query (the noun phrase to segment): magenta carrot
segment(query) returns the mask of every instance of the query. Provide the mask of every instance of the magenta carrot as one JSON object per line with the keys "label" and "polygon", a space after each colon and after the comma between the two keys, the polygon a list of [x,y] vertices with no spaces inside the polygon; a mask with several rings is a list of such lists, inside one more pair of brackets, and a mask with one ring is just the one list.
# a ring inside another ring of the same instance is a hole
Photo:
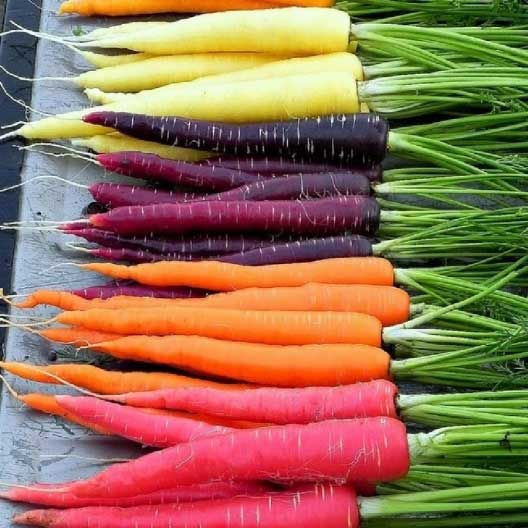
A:
{"label": "magenta carrot", "polygon": [[109,432],[140,444],[162,448],[168,447],[193,440],[231,432],[233,429],[226,427],[214,425],[185,417],[147,413],[133,407],[124,406],[95,398],[85,397],[57,396],[56,399],[61,407],[72,412],[75,416],[91,416],[96,424],[104,423],[109,425]]}
{"label": "magenta carrot", "polygon": [[86,508],[67,510],[36,510],[15,516],[14,522],[27,525],[54,528],[153,528],[189,528],[193,527],[214,528],[303,528],[359,528],[359,511],[355,492],[351,488],[326,485],[309,485],[290,490],[267,493],[241,495],[230,498],[176,505],[146,506],[126,509],[112,508]]}
{"label": "magenta carrot", "polygon": [[[237,420],[272,423],[281,425],[292,424],[305,424],[334,419],[366,418],[383,416],[397,418],[396,399],[399,390],[392,382],[384,380],[371,381],[373,382],[337,387],[312,387],[301,389],[263,388],[229,393],[212,389],[197,388],[166,390],[118,395],[111,399],[131,406],[164,409],[179,410],[194,413],[205,413]],[[92,414],[81,414],[71,405],[65,404],[65,409],[92,423],[97,418]],[[98,425],[108,429],[109,424],[97,421]],[[60,397],[58,402],[63,406],[64,397]]]}
{"label": "magenta carrot", "polygon": [[158,117],[118,112],[97,111],[83,117],[87,123],[110,127],[129,136],[171,145],[209,151],[236,156],[287,156],[305,161],[325,162],[347,166],[355,165],[368,166],[380,163],[385,157],[387,153],[389,126],[387,121],[375,114],[363,113],[344,115],[333,115],[314,118],[304,118],[287,121],[236,125],[218,122],[192,120],[169,116]]}
{"label": "magenta carrot", "polygon": [[110,231],[88,228],[61,231],[84,239],[89,242],[105,247],[116,249],[124,248],[148,251],[161,254],[174,253],[189,254],[195,256],[206,256],[244,252],[286,242],[288,239],[259,238],[242,234],[205,235],[166,238],[146,236],[140,237],[123,237]]}
{"label": "magenta carrot", "polygon": [[178,203],[198,199],[199,195],[192,193],[187,193],[155,189],[142,186],[119,184],[102,182],[91,185],[89,190],[94,200],[110,208],[149,205],[159,203]]}
{"label": "magenta carrot", "polygon": [[96,160],[107,170],[128,176],[145,180],[169,183],[175,185],[181,185],[201,189],[207,191],[221,191],[231,189],[261,180],[258,174],[246,173],[239,170],[214,166],[202,165],[165,159],[155,155],[138,152],[118,152],[120,153],[103,154],[97,155]]}
{"label": "magenta carrot", "polygon": [[156,491],[150,494],[119,498],[80,498],[71,493],[53,491],[58,486],[53,484],[14,487],[0,493],[0,498],[12,501],[56,508],[78,508],[95,506],[112,507],[132,507],[146,505],[176,504],[233,497],[239,495],[262,493],[269,489],[267,485],[254,482],[213,482],[188,486],[181,486],[169,489]]}
{"label": "magenta carrot", "polygon": [[130,462],[111,467],[91,478],[69,486],[69,491],[81,497],[122,497],[148,493],[179,485],[201,483],[216,480],[255,480],[259,479],[289,482],[327,481],[362,485],[394,480],[405,476],[410,466],[409,446],[405,427],[400,421],[389,418],[369,418],[356,420],[337,420],[305,425],[278,426],[261,429],[239,431],[196,441],[152,453]]}
{"label": "magenta carrot", "polygon": [[380,219],[380,207],[374,198],[362,196],[349,196],[345,197],[307,201],[278,201],[256,202],[237,201],[227,202],[196,202],[181,204],[163,204],[148,206],[119,208],[103,214],[92,215],[89,219],[92,226],[112,231],[122,235],[158,233],[183,234],[196,231],[215,232],[253,232],[276,233],[287,232],[300,235],[327,235],[339,234],[348,230],[358,234],[373,234],[378,230]]}
{"label": "magenta carrot", "polygon": [[83,289],[74,290],[70,292],[86,299],[105,299],[120,296],[147,297],[160,298],[170,298],[174,299],[181,298],[194,298],[203,297],[208,293],[204,290],[184,287],[177,287],[169,288],[142,285],[132,281],[117,281],[108,283],[104,285],[88,287]]}

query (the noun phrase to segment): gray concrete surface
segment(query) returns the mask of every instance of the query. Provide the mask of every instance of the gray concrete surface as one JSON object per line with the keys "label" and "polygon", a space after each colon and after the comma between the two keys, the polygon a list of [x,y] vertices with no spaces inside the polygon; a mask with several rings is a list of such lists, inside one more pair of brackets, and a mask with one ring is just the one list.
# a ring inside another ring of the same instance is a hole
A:
{"label": "gray concrete surface", "polygon": [[[100,469],[102,463],[83,459],[87,457],[99,459],[130,456],[138,451],[125,443],[97,437],[80,428],[26,409],[4,391],[0,403],[0,482],[25,484],[37,481],[57,482],[88,475]],[[72,267],[53,267],[73,259],[64,249],[67,238],[50,233],[22,232],[19,237],[17,248],[13,291],[24,293],[40,287],[67,288],[105,281],[78,271]],[[25,187],[21,199],[21,220],[37,219],[58,221],[78,218],[82,209],[90,200],[89,194],[78,188],[54,181],[50,182],[36,182]],[[98,169],[80,161],[52,158],[31,152],[26,156],[22,179],[27,181],[36,176],[51,175],[86,184],[103,178]],[[84,95],[70,85],[63,83],[45,82],[34,85],[33,107],[44,113],[56,113],[81,108],[87,105]],[[38,49],[36,77],[74,75],[87,67],[80,59],[57,44],[41,41]],[[39,337],[20,330],[10,330],[6,350],[7,360],[30,361],[36,363],[46,363],[50,354],[56,349]],[[60,0],[45,0],[41,30],[56,34],[70,34],[72,23],[79,24],[66,19],[61,20],[54,16]],[[0,528],[8,528],[13,513],[22,509],[0,500]],[[44,386],[22,382],[9,377],[17,391],[23,392],[45,390]],[[53,312],[43,310],[38,313],[47,318]],[[36,120],[39,116],[35,112],[31,118]]]}

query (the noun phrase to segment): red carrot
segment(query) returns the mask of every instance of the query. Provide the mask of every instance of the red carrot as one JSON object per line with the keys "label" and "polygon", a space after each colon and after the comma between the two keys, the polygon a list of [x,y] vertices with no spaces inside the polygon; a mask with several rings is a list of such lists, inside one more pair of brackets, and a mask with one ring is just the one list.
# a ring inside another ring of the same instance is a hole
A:
{"label": "red carrot", "polygon": [[[392,382],[381,380],[372,382],[338,387],[313,387],[301,389],[261,388],[229,393],[212,389],[192,388],[123,394],[115,397],[115,401],[138,407],[180,410],[193,413],[205,413],[234,419],[279,424],[305,424],[333,419],[365,418],[383,416],[397,418],[396,402],[397,388]],[[63,404],[65,397],[61,397],[59,401],[68,411],[108,429],[108,422],[96,421],[94,413],[80,413],[73,405]]]}
{"label": "red carrot", "polygon": [[400,421],[387,418],[368,418],[370,419],[330,421],[306,425],[290,425],[251,430],[245,430],[183,444],[147,455],[131,462],[111,467],[91,478],[71,485],[68,490],[80,497],[118,497],[133,496],[179,485],[207,482],[214,480],[247,480],[268,479],[287,482],[298,481],[322,481],[345,482],[358,485],[394,480],[406,476],[410,463],[409,448],[405,427]]}
{"label": "red carrot", "polygon": [[340,527],[359,528],[359,512],[355,493],[351,488],[326,485],[310,485],[295,489],[272,493],[248,494],[230,498],[178,505],[146,506],[126,509],[112,508],[87,508],[67,510],[37,510],[18,515],[14,518],[15,523],[52,528],[131,528],[188,528],[192,527],[267,528],[317,528]]}
{"label": "red carrot", "polygon": [[98,425],[103,423],[108,424],[108,431],[116,435],[144,445],[162,448],[173,446],[184,442],[226,433],[233,431],[231,428],[213,425],[200,421],[180,416],[171,416],[146,413],[132,407],[123,406],[95,398],[83,397],[57,396],[56,399],[61,407],[79,417],[91,416],[89,422]]}
{"label": "red carrot", "polygon": [[58,485],[48,484],[36,484],[32,486],[13,487],[4,492],[0,492],[0,497],[15,502],[20,502],[56,508],[78,508],[94,506],[115,507],[132,507],[144,505],[151,505],[187,503],[198,501],[227,498],[239,495],[262,493],[269,489],[266,485],[254,482],[212,482],[188,486],[181,486],[169,489],[156,491],[150,494],[119,498],[80,498],[69,492],[57,492],[53,490]]}
{"label": "red carrot", "polygon": [[[195,260],[192,255],[187,254],[169,253],[162,255],[148,251],[123,248],[117,249],[101,247],[102,248],[96,248],[82,249],[95,258],[100,258],[107,261],[120,262],[126,262],[138,264],[142,263],[166,261],[190,261]],[[214,256],[210,256],[209,258],[214,258]]]}
{"label": "red carrot", "polygon": [[227,202],[196,202],[181,204],[163,204],[141,207],[130,207],[115,209],[105,214],[92,215],[89,220],[92,226],[125,235],[130,234],[168,233],[175,234],[182,234],[195,231],[218,232],[238,232],[257,231],[269,233],[286,232],[304,235],[312,235],[338,234],[348,230],[358,234],[373,234],[378,230],[380,219],[380,208],[375,199],[363,196],[344,197],[309,201]]}
{"label": "red carrot", "polygon": [[106,126],[128,135],[144,140],[237,156],[287,156],[291,159],[300,159],[304,161],[325,162],[332,164],[371,166],[380,163],[385,158],[387,151],[389,128],[388,122],[375,114],[334,115],[314,118],[305,118],[287,121],[238,125],[216,122],[202,121],[172,117],[158,117],[118,112],[96,111],[84,117],[84,121],[91,124]]}

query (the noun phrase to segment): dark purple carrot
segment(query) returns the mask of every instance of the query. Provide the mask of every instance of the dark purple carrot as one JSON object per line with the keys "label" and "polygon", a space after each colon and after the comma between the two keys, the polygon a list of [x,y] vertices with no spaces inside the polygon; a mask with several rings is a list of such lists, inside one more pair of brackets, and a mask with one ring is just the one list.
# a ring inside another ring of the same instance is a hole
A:
{"label": "dark purple carrot", "polygon": [[221,255],[245,252],[279,243],[286,243],[289,239],[258,238],[245,235],[230,234],[211,236],[203,236],[164,238],[148,236],[138,237],[124,237],[110,231],[90,228],[61,230],[65,233],[82,238],[87,241],[105,247],[116,249],[130,249],[146,251],[163,255],[171,253],[178,254],[187,254],[195,256],[206,257],[216,255]]}
{"label": "dark purple carrot", "polygon": [[135,249],[122,249],[101,248],[85,250],[94,257],[116,262],[127,262],[136,264],[153,262],[168,261],[215,260],[249,266],[260,266],[265,265],[315,261],[330,258],[363,257],[372,255],[372,246],[369,240],[359,235],[345,236],[287,242],[249,251],[219,256],[200,256],[188,254],[174,253],[159,254]]}
{"label": "dark purple carrot", "polygon": [[281,200],[311,198],[325,198],[335,196],[370,195],[370,179],[365,173],[372,173],[376,171],[368,169],[364,171],[334,172],[290,175],[259,181],[242,187],[214,195],[205,197],[207,200],[216,199],[227,201],[244,200],[260,201],[265,200]]}
{"label": "dark purple carrot", "polygon": [[89,300],[94,299],[106,299],[118,296],[148,297],[157,298],[195,298],[204,297],[207,293],[206,291],[192,288],[180,287],[169,288],[151,287],[139,284],[132,281],[117,281],[98,286],[94,286],[82,289],[72,291],[71,293]]}
{"label": "dark purple carrot", "polygon": [[267,175],[268,176],[290,174],[332,172],[339,169],[340,165],[309,163],[293,160],[291,158],[279,157],[274,158],[262,157],[257,158],[245,156],[240,158],[232,158],[226,157],[210,158],[199,162],[200,165],[209,166],[216,166],[249,173],[255,173],[261,176]]}
{"label": "dark purple carrot", "polygon": [[387,154],[389,128],[388,122],[375,114],[366,113],[333,115],[315,118],[305,118],[287,121],[238,125],[165,116],[161,117],[148,116],[121,112],[117,113],[101,111],[91,113],[83,118],[87,123],[109,127],[123,133],[140,139],[234,156],[277,157],[286,157],[290,159],[299,159],[305,162],[322,162],[347,166],[370,166],[382,162]]}
{"label": "dark purple carrot", "polygon": [[199,198],[195,193],[187,193],[162,190],[139,186],[101,182],[92,185],[88,188],[91,194],[96,201],[110,208],[141,205],[150,205],[158,203],[175,203],[187,201]]}
{"label": "dark purple carrot", "polygon": [[88,218],[92,226],[124,235],[136,235],[153,233],[174,234],[183,234],[193,232],[245,232],[284,233],[300,235],[331,235],[351,231],[355,234],[373,234],[377,231],[380,220],[380,207],[374,198],[363,196],[349,196],[337,198],[306,201],[270,201],[266,202],[238,201],[222,202],[218,201],[198,202],[179,204],[162,204],[149,206],[117,208],[107,213],[93,215]]}
{"label": "dark purple carrot", "polygon": [[101,154],[95,157],[103,168],[113,172],[132,177],[150,181],[161,182],[191,187],[209,191],[221,191],[231,189],[257,181],[261,179],[258,175],[237,170],[215,166],[209,166],[165,159],[155,155],[138,152],[117,152],[119,153]]}
{"label": "dark purple carrot", "polygon": [[308,262],[327,259],[353,257],[365,257],[373,255],[372,244],[367,238],[357,235],[340,236],[320,239],[315,239],[277,244],[268,247],[221,257],[220,261],[250,266],[256,266]]}
{"label": "dark purple carrot", "polygon": [[332,172],[289,175],[259,181],[230,190],[219,193],[199,196],[194,193],[186,193],[167,191],[140,186],[126,185],[111,183],[98,183],[89,187],[90,192],[96,201],[110,208],[140,205],[150,205],[164,203],[180,203],[188,201],[211,200],[223,200],[227,201],[242,200],[280,200],[310,198],[321,198],[334,196],[359,194],[366,195],[370,194],[370,175],[379,171],[375,169],[366,169],[361,171]]}
{"label": "dark purple carrot", "polygon": [[136,264],[152,262],[167,261],[189,261],[196,260],[191,254],[169,253],[163,254],[163,255],[142,250],[129,249],[125,248],[118,249],[114,248],[98,247],[100,248],[82,248],[82,251],[88,253],[93,257],[102,259],[107,261],[120,262],[127,262]]}

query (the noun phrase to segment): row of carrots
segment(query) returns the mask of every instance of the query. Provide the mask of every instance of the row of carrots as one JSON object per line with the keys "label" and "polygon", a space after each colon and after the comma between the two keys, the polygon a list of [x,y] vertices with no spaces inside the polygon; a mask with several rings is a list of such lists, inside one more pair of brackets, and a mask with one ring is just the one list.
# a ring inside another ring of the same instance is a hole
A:
{"label": "row of carrots", "polygon": [[[522,138],[526,117],[512,99],[521,104],[527,92],[522,67],[527,61],[523,28],[494,27],[476,36],[474,28],[424,27],[421,16],[396,18],[401,24],[352,24],[349,14],[329,8],[333,2],[278,2],[215,2],[214,11],[229,10],[172,23],[137,22],[66,39],[40,34],[108,67],[74,79],[105,106],[31,123],[3,138],[51,139],[82,138],[62,151],[113,171],[170,187],[113,186],[104,182],[89,189],[102,210],[79,220],[44,226],[101,245],[87,251],[105,260],[135,263],[94,262],[75,266],[114,282],[75,291],[37,290],[24,299],[4,297],[16,316],[2,318],[3,325],[85,352],[154,366],[154,371],[117,372],[86,364],[60,363],[45,366],[5,361],[0,366],[12,375],[39,383],[69,387],[82,396],[19,394],[5,382],[12,396],[33,409],[56,415],[103,435],[112,435],[152,448],[148,454],[71,483],[12,486],[1,497],[42,507],[16,516],[15,523],[58,528],[295,527],[406,527],[522,525],[527,523],[528,469],[525,465],[528,392],[523,374],[528,341],[523,321],[528,300],[508,288],[526,285],[524,159]],[[69,0],[62,5],[61,13],[124,15],[142,13],[214,10],[209,2],[105,2]],[[362,102],[391,120],[460,110],[462,117],[392,130],[384,117],[360,111]],[[474,391],[406,394],[394,384],[407,381]],[[498,200],[508,197],[516,204],[478,208],[457,197],[466,192]],[[16,314],[44,306],[58,309],[56,316],[21,324]],[[431,209],[382,198],[392,191],[434,200]],[[384,172],[381,167],[389,151],[413,162],[411,167]],[[115,59],[85,51],[95,48],[129,50]],[[396,267],[382,255],[407,261],[406,267]],[[77,150],[85,145],[106,152],[93,155]],[[361,2],[339,4],[350,14]],[[476,6],[475,21],[491,7]],[[430,429],[415,434],[407,425]],[[24,230],[24,222],[3,227]]]}

